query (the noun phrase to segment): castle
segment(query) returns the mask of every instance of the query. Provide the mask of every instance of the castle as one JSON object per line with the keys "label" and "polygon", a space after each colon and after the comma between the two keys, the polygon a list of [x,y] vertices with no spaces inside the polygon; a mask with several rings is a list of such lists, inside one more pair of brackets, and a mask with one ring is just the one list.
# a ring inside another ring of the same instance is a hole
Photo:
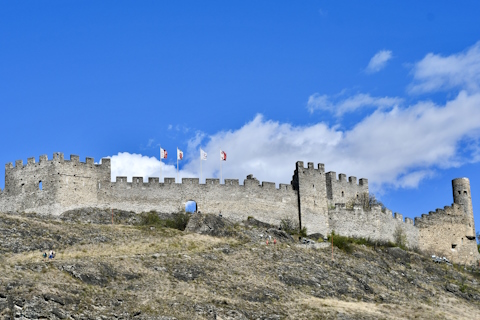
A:
{"label": "castle", "polygon": [[206,179],[206,184],[200,184],[198,178],[183,178],[181,183],[176,183],[175,178],[165,178],[163,184],[154,176],[143,182],[143,177],[133,177],[132,182],[127,182],[127,177],[116,177],[116,181],[112,183],[110,159],[104,157],[100,164],[95,164],[93,158],[86,158],[86,162],[80,162],[78,156],[72,154],[67,161],[62,153],[55,153],[50,161],[46,155],[40,156],[38,164],[33,157],[24,165],[22,159],[5,165],[5,189],[0,191],[0,212],[34,212],[40,214],[61,215],[64,211],[88,207],[131,211],[139,213],[154,210],[167,213],[183,211],[188,200],[196,201],[199,210],[205,213],[221,213],[225,217],[240,221],[252,216],[261,221],[278,225],[283,218],[297,221],[301,227],[306,227],[309,233],[329,234],[333,229],[337,234],[383,241],[394,241],[394,234],[400,232],[405,236],[408,247],[415,247],[429,253],[447,257],[456,263],[473,264],[480,259],[476,244],[474,222],[469,180],[465,177],[452,180],[454,204],[414,219],[403,218],[401,214],[382,209],[379,204],[367,209],[360,205],[346,206],[349,201],[368,194],[368,179],[347,178],[345,174],[339,174],[338,179],[335,172],[326,172],[323,163],[316,166],[310,162],[305,168],[303,162],[298,161],[290,184],[280,184],[278,189],[273,182],[261,182],[249,174],[241,186],[238,179],[226,179],[222,185],[218,179]]}

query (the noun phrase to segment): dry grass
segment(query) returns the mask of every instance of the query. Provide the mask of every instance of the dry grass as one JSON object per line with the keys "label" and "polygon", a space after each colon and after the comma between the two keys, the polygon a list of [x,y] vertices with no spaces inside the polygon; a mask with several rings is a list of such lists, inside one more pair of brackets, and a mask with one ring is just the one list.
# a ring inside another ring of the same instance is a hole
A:
{"label": "dry grass", "polygon": [[[87,234],[82,241],[58,249],[55,261],[45,261],[38,251],[5,254],[0,262],[0,285],[14,281],[24,283],[16,292],[27,300],[35,295],[48,293],[72,297],[80,310],[96,310],[100,315],[102,306],[121,298],[124,302],[120,307],[129,312],[140,311],[144,314],[160,314],[174,316],[180,319],[211,319],[210,314],[198,312],[195,306],[216,306],[217,310],[240,310],[253,313],[278,314],[287,319],[335,319],[344,314],[353,318],[392,319],[480,319],[478,304],[469,303],[444,292],[437,292],[429,301],[413,298],[408,302],[394,300],[390,303],[365,302],[346,297],[321,299],[311,295],[311,287],[288,285],[278,279],[286,263],[292,269],[301,268],[306,280],[310,269],[321,270],[330,258],[330,250],[311,250],[282,243],[276,246],[267,246],[262,242],[244,242],[231,238],[219,238],[194,234],[186,234],[177,230],[158,228],[152,230],[130,226],[87,225],[67,223],[53,225],[27,219],[29,223],[48,228],[50,234]],[[94,271],[103,265],[115,271],[105,284],[97,285],[88,284],[61,270],[63,265],[85,264]],[[175,270],[184,268],[198,268],[202,274],[193,280],[183,281],[174,276]],[[335,261],[342,265],[347,265],[355,258],[335,249]],[[88,235],[108,237],[108,242],[94,243],[88,241]],[[389,261],[397,273],[411,271],[404,265],[395,265]],[[378,292],[386,289],[380,284],[372,284],[373,291]],[[432,292],[436,290],[433,285],[423,285],[422,290]],[[354,263],[358,267],[369,262],[356,259]],[[18,221],[25,221],[24,217],[17,217]],[[217,319],[226,318],[219,313]]]}

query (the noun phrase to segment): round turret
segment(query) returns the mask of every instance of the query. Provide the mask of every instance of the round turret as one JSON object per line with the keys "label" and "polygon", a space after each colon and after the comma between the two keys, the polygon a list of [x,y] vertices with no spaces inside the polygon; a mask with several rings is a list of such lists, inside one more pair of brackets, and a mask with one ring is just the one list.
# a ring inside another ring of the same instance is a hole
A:
{"label": "round turret", "polygon": [[470,238],[471,237],[475,238],[475,233],[473,211],[470,188],[470,183],[468,178],[459,178],[452,180],[452,184],[454,203],[461,205],[463,209],[463,212],[466,216],[468,220],[468,224],[467,229],[466,236]]}
{"label": "round turret", "polygon": [[470,183],[468,178],[457,178],[452,180],[452,184],[454,203],[462,205],[464,209],[465,214],[473,214],[471,198],[470,187]]}

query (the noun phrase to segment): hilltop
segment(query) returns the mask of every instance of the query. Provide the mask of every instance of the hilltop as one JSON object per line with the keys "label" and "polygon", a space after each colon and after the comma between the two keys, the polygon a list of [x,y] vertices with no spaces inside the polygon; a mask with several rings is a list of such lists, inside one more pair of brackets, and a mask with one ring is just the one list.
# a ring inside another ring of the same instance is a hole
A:
{"label": "hilltop", "polygon": [[[167,227],[184,222],[171,215],[141,215],[114,210],[114,225],[109,210],[84,209],[65,213],[58,217],[38,216],[34,214],[0,214],[0,316],[4,319],[97,319],[299,319],[451,319],[480,318],[480,276],[478,272],[444,264],[435,264],[428,256],[394,247],[367,244],[351,244],[349,250],[333,249],[333,254],[329,243],[301,244],[276,228],[252,219],[243,223],[235,223],[223,217],[198,215],[191,219],[186,232]],[[56,251],[55,260],[44,259],[41,254],[50,248]],[[265,245],[268,234],[280,241],[276,245]]]}

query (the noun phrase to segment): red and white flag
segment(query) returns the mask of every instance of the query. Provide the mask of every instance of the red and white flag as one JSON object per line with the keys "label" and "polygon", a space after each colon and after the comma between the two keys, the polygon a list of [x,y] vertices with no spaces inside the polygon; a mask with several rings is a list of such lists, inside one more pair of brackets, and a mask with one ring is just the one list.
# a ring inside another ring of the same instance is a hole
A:
{"label": "red and white flag", "polygon": [[167,151],[165,149],[161,148],[160,149],[160,158],[162,159],[166,159],[167,157]]}
{"label": "red and white flag", "polygon": [[207,160],[207,154],[204,150],[200,149],[200,159],[203,160]]}
{"label": "red and white flag", "polygon": [[222,151],[220,151],[220,158],[222,161],[226,161],[227,157],[227,156],[226,152]]}
{"label": "red and white flag", "polygon": [[183,160],[183,151],[182,151],[177,148],[177,160]]}

